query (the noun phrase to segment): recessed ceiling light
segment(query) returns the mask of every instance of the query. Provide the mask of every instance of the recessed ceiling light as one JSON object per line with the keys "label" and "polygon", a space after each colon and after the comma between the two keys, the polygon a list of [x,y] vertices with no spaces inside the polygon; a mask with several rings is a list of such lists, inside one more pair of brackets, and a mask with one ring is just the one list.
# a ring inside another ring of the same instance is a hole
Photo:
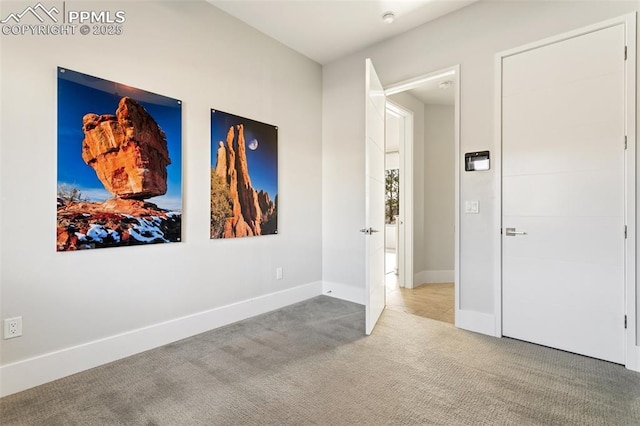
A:
{"label": "recessed ceiling light", "polygon": [[384,23],[389,24],[393,23],[395,19],[395,15],[393,12],[389,11],[383,14],[382,19]]}

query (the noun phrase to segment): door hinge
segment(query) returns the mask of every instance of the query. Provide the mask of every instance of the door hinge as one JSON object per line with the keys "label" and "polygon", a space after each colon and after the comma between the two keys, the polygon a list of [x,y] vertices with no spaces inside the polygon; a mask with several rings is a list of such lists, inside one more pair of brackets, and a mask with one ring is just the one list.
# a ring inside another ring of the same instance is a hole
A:
{"label": "door hinge", "polygon": [[627,315],[625,315],[624,318],[624,328],[627,329]]}
{"label": "door hinge", "polygon": [[628,56],[627,50],[627,46],[625,46],[624,51],[624,60],[627,60]]}
{"label": "door hinge", "polygon": [[624,238],[627,239],[627,225],[625,225],[624,228]]}
{"label": "door hinge", "polygon": [[626,151],[628,144],[627,137],[625,134],[624,141],[624,148]]}

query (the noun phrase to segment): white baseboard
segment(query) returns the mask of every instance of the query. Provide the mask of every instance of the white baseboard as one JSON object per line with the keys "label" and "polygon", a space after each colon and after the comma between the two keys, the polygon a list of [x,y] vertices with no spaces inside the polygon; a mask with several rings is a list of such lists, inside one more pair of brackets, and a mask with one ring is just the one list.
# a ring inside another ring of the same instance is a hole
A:
{"label": "white baseboard", "polygon": [[319,281],[261,296],[205,311],[116,335],[9,364],[0,367],[0,397],[8,395],[120,359],[226,325],[274,310],[321,295],[323,288],[322,282]]}
{"label": "white baseboard", "polygon": [[414,288],[422,284],[443,283],[454,282],[455,275],[454,270],[428,270],[426,271],[421,271],[414,274],[414,279],[413,284]]}
{"label": "white baseboard", "polygon": [[633,348],[628,352],[629,354],[629,359],[628,359],[626,364],[626,368],[633,371],[640,372],[640,346],[633,346]]}
{"label": "white baseboard", "polygon": [[365,289],[345,284],[324,281],[322,287],[322,294],[332,297],[363,305],[365,304]]}
{"label": "white baseboard", "polygon": [[497,332],[495,324],[495,315],[474,311],[457,309],[455,313],[455,326],[458,328],[483,334],[498,337],[502,337]]}

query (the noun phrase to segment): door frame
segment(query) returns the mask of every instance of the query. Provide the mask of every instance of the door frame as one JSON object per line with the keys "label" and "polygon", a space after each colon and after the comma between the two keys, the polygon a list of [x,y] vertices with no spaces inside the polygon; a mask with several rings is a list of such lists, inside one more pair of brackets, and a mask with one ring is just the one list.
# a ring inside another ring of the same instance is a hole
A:
{"label": "door frame", "polygon": [[[387,99],[386,104],[386,109],[391,111],[402,119],[404,130],[404,137],[400,142],[399,150],[400,170],[401,175],[400,180],[400,214],[398,227],[399,231],[399,237],[396,242],[397,246],[397,253],[398,283],[400,287],[413,288],[413,183],[413,142],[414,144],[413,127],[414,113]],[[410,198],[406,194],[411,194]]]}
{"label": "door frame", "polygon": [[636,201],[636,115],[636,12],[608,20],[495,54],[495,109],[495,126],[494,131],[496,152],[494,164],[495,170],[495,192],[497,197],[494,220],[495,237],[493,242],[495,263],[494,268],[496,283],[494,290],[495,336],[502,337],[502,291],[503,287],[502,264],[502,103],[502,60],[507,57],[622,24],[625,26],[626,50],[627,55],[625,79],[626,88],[625,111],[625,122],[628,145],[625,155],[625,220],[627,228],[627,236],[625,248],[625,313],[627,317],[627,325],[625,343],[625,366],[630,369],[640,371],[640,350],[636,345]]}
{"label": "door frame", "polygon": [[[416,87],[427,81],[446,75],[455,75],[454,86],[454,157],[453,161],[454,165],[454,287],[455,309],[455,318],[456,326],[459,326],[460,310],[460,229],[460,183],[461,163],[460,154],[461,150],[460,133],[460,122],[461,81],[462,77],[460,64],[456,64],[450,66],[426,73],[419,76],[398,82],[384,87],[387,96],[405,91]],[[412,168],[410,193],[411,193],[412,203],[410,213],[413,221],[413,148],[411,146],[410,157],[405,157],[405,164],[409,164]],[[409,288],[413,288],[414,277],[413,274],[413,259],[411,259],[411,269],[410,274],[404,279],[412,284]],[[411,247],[413,252],[413,232],[411,235]],[[411,132],[413,141],[413,128]],[[413,222],[412,223],[412,233],[413,231]]]}

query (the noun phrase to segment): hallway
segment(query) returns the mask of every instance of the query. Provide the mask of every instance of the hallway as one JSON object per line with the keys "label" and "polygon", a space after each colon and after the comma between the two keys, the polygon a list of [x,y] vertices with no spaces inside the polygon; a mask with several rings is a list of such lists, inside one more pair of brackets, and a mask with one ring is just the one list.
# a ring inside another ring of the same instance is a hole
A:
{"label": "hallway", "polygon": [[454,283],[423,284],[413,289],[402,288],[398,286],[397,276],[394,272],[395,264],[395,253],[386,252],[385,263],[386,309],[403,312],[452,324],[454,324],[455,305],[454,302]]}

